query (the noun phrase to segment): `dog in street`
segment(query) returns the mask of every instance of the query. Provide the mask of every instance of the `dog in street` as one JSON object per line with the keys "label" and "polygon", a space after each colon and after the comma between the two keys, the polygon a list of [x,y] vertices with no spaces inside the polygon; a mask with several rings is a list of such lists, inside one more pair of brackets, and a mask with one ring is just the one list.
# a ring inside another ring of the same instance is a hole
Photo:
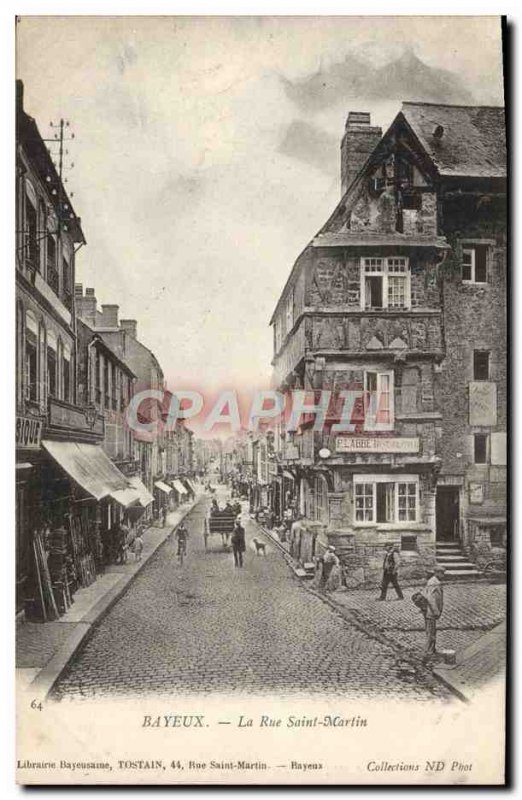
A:
{"label": "dog in street", "polygon": [[254,537],[253,542],[255,546],[257,556],[258,555],[263,552],[263,555],[266,555],[266,544],[263,542],[259,540],[255,538]]}

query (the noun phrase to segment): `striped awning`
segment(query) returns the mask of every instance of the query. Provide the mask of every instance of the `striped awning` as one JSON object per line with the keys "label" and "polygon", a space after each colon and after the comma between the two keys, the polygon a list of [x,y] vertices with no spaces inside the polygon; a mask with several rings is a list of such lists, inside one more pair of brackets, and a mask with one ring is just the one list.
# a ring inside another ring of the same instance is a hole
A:
{"label": "striped awning", "polygon": [[144,507],[148,506],[153,502],[154,498],[140,478],[136,476],[133,476],[128,479],[132,487],[138,492],[140,504]]}
{"label": "striped awning", "polygon": [[97,500],[101,500],[109,496],[124,507],[128,507],[139,503],[139,494],[131,485],[129,480],[112,462],[100,446],[76,442],[67,442],[47,440],[42,440],[42,446],[67,474],[74,481],[88,494]]}
{"label": "striped awning", "polygon": [[172,482],[173,489],[174,488],[180,495],[184,495],[189,493],[188,492],[184,485],[182,484],[180,480],[176,479],[175,478]]}
{"label": "striped awning", "polygon": [[168,495],[172,492],[172,487],[163,482],[159,480],[154,483],[156,488],[157,488],[164,493]]}

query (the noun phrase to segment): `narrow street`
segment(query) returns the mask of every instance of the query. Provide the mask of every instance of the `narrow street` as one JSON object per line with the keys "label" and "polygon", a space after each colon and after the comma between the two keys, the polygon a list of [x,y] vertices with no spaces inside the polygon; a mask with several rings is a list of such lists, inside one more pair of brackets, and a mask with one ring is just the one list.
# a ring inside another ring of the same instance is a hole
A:
{"label": "narrow street", "polygon": [[[178,565],[174,538],[170,537],[130,586],[127,592],[107,615],[59,681],[54,692],[55,699],[76,699],[115,695],[138,695],[240,691],[262,693],[324,692],[367,697],[383,695],[428,699],[435,695],[429,687],[399,678],[393,651],[355,629],[294,579],[280,553],[268,541],[266,556],[256,555],[252,537],[263,538],[253,522],[246,521],[247,550],[243,569],[234,567],[232,554],[223,552],[220,537],[211,537],[209,551],[205,552],[202,531],[208,500],[203,500],[186,518],[189,533],[188,554],[183,566]],[[446,696],[446,690],[436,686],[437,697]]]}

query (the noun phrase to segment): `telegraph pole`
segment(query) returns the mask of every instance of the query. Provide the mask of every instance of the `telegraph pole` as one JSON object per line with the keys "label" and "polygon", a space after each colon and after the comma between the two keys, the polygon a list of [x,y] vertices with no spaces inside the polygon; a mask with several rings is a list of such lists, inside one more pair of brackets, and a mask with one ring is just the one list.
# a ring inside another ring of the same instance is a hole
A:
{"label": "telegraph pole", "polygon": [[[50,128],[57,129],[54,134],[53,138],[43,139],[44,142],[51,144],[58,145],[58,153],[53,153],[50,146],[48,148],[53,164],[57,167],[59,182],[57,191],[58,209],[58,228],[57,235],[60,240],[62,233],[62,224],[66,217],[64,203],[64,184],[67,183],[67,179],[64,175],[64,171],[75,167],[74,162],[66,166],[64,163],[64,156],[68,155],[69,151],[64,148],[64,143],[74,140],[75,135],[72,131],[70,136],[66,136],[66,130],[70,125],[69,121],[61,118],[59,123],[50,122]],[[71,191],[71,198],[75,195]],[[54,159],[57,158],[57,163]]]}

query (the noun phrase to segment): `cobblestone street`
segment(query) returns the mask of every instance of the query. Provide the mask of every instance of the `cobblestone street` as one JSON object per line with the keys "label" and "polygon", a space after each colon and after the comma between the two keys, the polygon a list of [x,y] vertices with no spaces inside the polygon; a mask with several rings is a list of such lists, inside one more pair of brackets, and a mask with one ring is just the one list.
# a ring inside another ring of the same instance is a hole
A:
{"label": "cobblestone street", "polygon": [[211,537],[209,551],[205,552],[202,534],[206,500],[186,517],[189,531],[188,555],[182,567],[177,563],[176,546],[172,537],[162,546],[99,625],[58,682],[53,695],[58,699],[76,699],[113,695],[170,695],[178,693],[242,692],[275,693],[323,692],[368,697],[387,696],[414,699],[450,698],[449,692],[430,677],[416,679],[402,673],[393,649],[364,634],[300,585],[292,575],[278,550],[268,541],[266,556],[256,555],[252,538],[263,538],[253,523],[246,521],[247,547],[244,569],[234,568],[232,554],[222,550],[220,537]]}

